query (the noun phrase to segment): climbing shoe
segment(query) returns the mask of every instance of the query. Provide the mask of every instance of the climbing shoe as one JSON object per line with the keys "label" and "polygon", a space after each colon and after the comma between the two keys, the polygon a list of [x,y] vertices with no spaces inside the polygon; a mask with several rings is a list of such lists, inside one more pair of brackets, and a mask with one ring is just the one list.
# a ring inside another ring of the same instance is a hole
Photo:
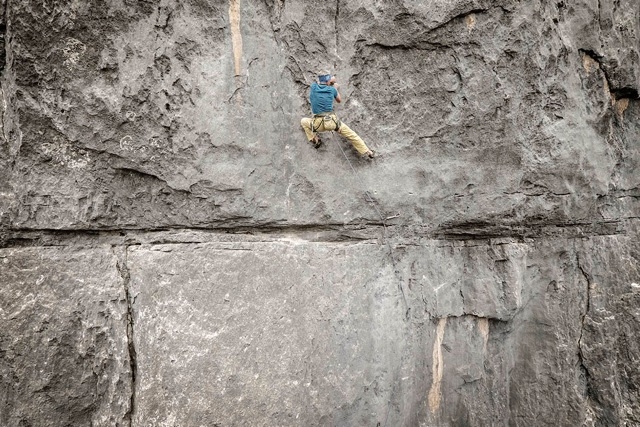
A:
{"label": "climbing shoe", "polygon": [[310,140],[310,142],[316,149],[320,147],[322,144],[322,142],[318,136],[315,136],[314,139]]}
{"label": "climbing shoe", "polygon": [[373,158],[377,157],[377,153],[373,150],[368,150],[363,156],[368,159],[373,159]]}

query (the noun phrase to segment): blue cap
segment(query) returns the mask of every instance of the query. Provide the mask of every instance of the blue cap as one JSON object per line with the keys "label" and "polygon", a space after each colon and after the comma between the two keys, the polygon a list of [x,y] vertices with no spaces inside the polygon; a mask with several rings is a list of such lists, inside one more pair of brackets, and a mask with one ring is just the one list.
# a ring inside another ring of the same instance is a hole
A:
{"label": "blue cap", "polygon": [[319,75],[318,78],[320,83],[326,83],[330,81],[332,76],[330,75],[332,74],[325,74],[323,75]]}

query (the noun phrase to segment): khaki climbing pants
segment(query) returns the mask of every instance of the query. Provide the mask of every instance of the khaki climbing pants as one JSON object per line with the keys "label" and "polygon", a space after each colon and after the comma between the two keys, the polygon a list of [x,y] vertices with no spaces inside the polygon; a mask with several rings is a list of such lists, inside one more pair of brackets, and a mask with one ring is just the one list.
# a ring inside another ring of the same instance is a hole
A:
{"label": "khaki climbing pants", "polygon": [[312,141],[318,132],[323,132],[336,130],[338,122],[340,126],[337,132],[348,140],[361,156],[369,151],[369,149],[362,139],[351,129],[347,125],[342,122],[340,122],[335,114],[331,113],[323,116],[315,116],[311,118],[304,118],[301,120],[301,124],[309,141]]}

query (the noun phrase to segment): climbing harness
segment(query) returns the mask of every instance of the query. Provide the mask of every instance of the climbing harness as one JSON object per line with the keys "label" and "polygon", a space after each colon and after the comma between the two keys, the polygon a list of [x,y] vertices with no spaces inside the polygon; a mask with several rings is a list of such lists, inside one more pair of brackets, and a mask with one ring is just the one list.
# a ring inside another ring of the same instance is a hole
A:
{"label": "climbing harness", "polygon": [[[332,130],[339,131],[342,123],[333,112],[329,112],[325,113],[314,114],[312,117],[311,129],[313,133],[317,133],[321,127],[325,130]],[[327,125],[328,122],[332,122],[336,125],[334,129],[330,129]],[[319,124],[316,127],[316,122]],[[320,118],[322,120],[316,120]]]}

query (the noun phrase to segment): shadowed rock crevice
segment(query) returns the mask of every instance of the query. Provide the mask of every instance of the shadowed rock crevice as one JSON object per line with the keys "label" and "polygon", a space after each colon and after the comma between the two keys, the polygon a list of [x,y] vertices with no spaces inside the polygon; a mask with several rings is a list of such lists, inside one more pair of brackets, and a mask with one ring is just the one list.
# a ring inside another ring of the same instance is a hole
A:
{"label": "shadowed rock crevice", "polygon": [[0,72],[4,71],[7,61],[7,42],[8,44],[7,35],[7,0],[2,0],[0,3]]}
{"label": "shadowed rock crevice", "polygon": [[[587,400],[587,405],[590,406],[590,400],[595,398],[596,402],[598,397],[596,391],[593,389],[594,385],[588,367],[588,363],[585,359],[583,345],[583,338],[585,331],[587,317],[591,309],[591,287],[592,279],[588,273],[584,269],[580,262],[579,254],[576,258],[576,264],[584,279],[586,289],[585,291],[584,312],[581,319],[580,334],[577,347],[579,364],[582,375],[585,378],[579,378],[584,381],[585,391],[585,397]],[[588,407],[587,411],[591,410]]]}
{"label": "shadowed rock crevice", "polygon": [[[459,224],[449,224],[442,226],[435,230],[434,235],[445,240],[480,240],[504,238],[533,238],[559,236],[570,238],[624,234],[624,220],[604,221],[585,221],[565,222],[543,221],[537,220],[541,222],[533,221],[526,223],[512,223],[494,224],[482,221]],[[632,221],[633,217],[628,219]]]}
{"label": "shadowed rock crevice", "polygon": [[627,86],[620,86],[613,81],[609,75],[610,72],[604,61],[604,56],[592,50],[585,49],[581,49],[578,51],[585,55],[586,55],[598,64],[598,66],[603,73],[606,79],[610,93],[614,98],[615,100],[626,99],[632,99],[636,100],[640,98],[637,87]]}
{"label": "shadowed rock crevice", "polygon": [[372,241],[391,247],[390,261],[396,262],[396,258],[403,247],[420,246],[414,239],[422,239],[426,241],[459,242],[469,245],[499,245],[511,242],[558,237],[569,239],[622,235],[626,234],[626,224],[638,219],[631,218],[627,220],[573,223],[512,225],[497,225],[483,222],[449,225],[437,228],[407,226],[369,222],[349,225],[327,223],[292,225],[267,224],[250,226],[236,225],[225,222],[222,226],[146,228],[82,229],[14,229],[4,230],[0,240],[0,247],[51,246],[98,246],[104,244],[120,246],[135,244],[200,243],[222,239],[276,240],[289,238],[312,242],[354,243]]}
{"label": "shadowed rock crevice", "polygon": [[126,318],[126,329],[128,356],[130,367],[130,375],[131,393],[128,410],[125,415],[130,427],[133,425],[133,415],[135,411],[136,381],[138,367],[137,356],[135,345],[134,334],[135,329],[133,311],[133,305],[135,302],[135,297],[131,295],[130,288],[130,274],[127,265],[128,246],[124,247],[114,247],[113,249],[117,259],[117,268],[122,280],[122,284],[125,296],[127,309]]}

